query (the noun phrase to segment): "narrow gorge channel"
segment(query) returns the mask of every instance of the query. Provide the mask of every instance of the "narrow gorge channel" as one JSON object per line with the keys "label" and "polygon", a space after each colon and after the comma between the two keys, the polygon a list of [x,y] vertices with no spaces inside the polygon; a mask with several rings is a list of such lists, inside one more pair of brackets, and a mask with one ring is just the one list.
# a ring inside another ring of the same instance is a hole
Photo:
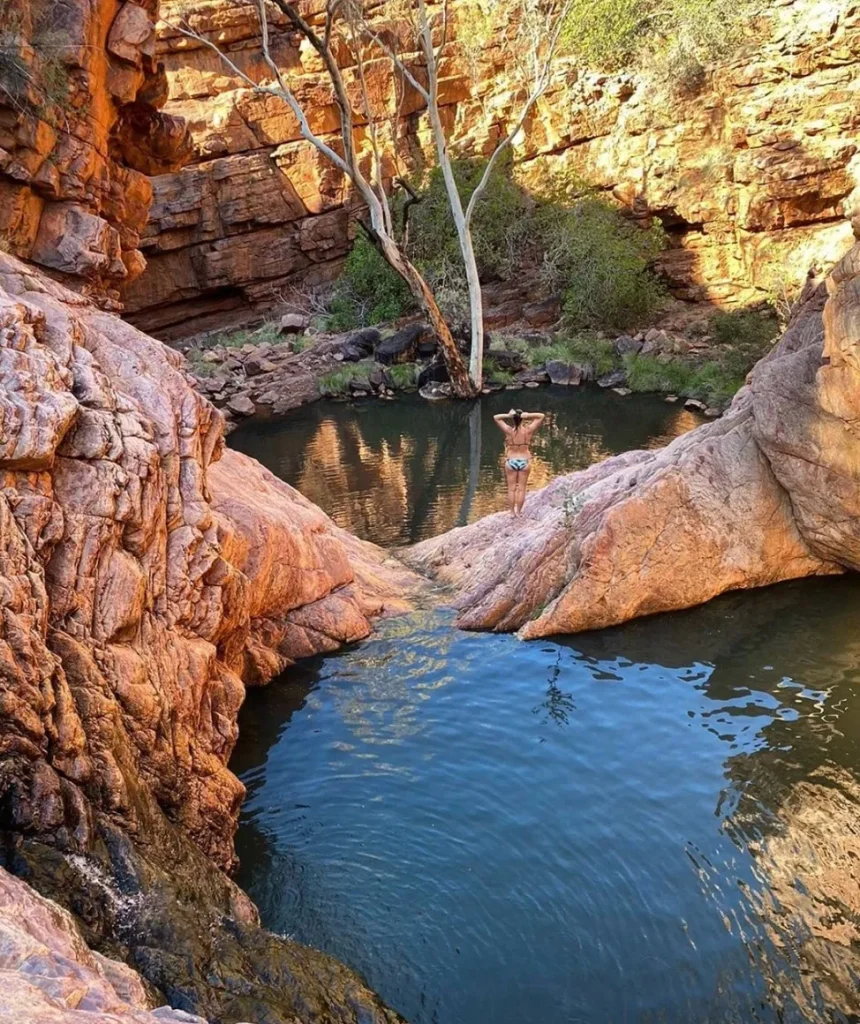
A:
{"label": "narrow gorge channel", "polygon": [[[701,608],[571,637],[525,643],[511,636],[461,633],[446,610],[425,610],[384,622],[372,638],[340,653],[311,659],[266,689],[250,692],[240,716],[240,737],[230,765],[248,788],[237,837],[240,883],[259,906],[265,926],[336,956],[360,972],[387,1003],[415,1024],[642,1021],[782,1024],[852,1019],[860,1009],[856,993],[857,891],[844,884],[858,851],[860,747],[857,743],[860,583],[852,578],[792,583],[723,597]],[[393,544],[412,543],[502,507],[498,470],[499,440],[490,417],[510,400],[503,392],[471,407],[411,402],[317,405],[279,422],[247,423],[229,442],[303,489],[341,525]],[[528,396],[551,420],[537,451],[536,476],[569,472],[634,446],[658,447],[697,424],[693,414],[655,399],[625,400],[611,394],[544,390]]]}

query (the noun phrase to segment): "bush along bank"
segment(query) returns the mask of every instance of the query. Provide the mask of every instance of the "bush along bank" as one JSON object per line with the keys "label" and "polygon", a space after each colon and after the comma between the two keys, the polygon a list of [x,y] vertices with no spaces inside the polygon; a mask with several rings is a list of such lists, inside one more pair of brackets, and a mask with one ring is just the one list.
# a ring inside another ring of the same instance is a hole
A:
{"label": "bush along bank", "polygon": [[[778,319],[769,308],[716,313],[680,331],[653,329],[611,337],[595,332],[520,328],[492,332],[486,353],[484,392],[538,387],[544,384],[571,386],[594,384],[623,394],[650,392],[685,401],[711,415],[718,415],[729,403],[754,364],[769,350],[779,331]],[[438,354],[435,337],[427,326],[418,322],[383,331],[374,327],[338,335],[308,333],[308,321],[295,313],[257,328],[218,336],[192,347],[187,357],[200,389],[232,419],[260,413],[279,415],[318,398],[357,399],[373,396],[391,399],[399,392],[417,392],[431,400],[449,396],[445,366]]]}

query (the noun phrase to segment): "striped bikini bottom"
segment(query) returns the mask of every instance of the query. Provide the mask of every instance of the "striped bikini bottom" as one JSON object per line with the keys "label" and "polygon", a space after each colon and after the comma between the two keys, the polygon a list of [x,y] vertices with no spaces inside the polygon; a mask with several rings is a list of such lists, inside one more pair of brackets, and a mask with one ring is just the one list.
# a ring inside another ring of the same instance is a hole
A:
{"label": "striped bikini bottom", "polygon": [[506,466],[510,469],[516,471],[525,471],[529,466],[531,460],[527,457],[511,457],[506,460]]}

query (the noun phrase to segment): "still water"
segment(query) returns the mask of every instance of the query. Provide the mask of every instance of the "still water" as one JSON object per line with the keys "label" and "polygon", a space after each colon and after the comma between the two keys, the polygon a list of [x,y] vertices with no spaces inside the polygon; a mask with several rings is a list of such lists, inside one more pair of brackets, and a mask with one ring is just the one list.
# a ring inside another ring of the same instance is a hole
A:
{"label": "still water", "polygon": [[502,436],[492,419],[494,414],[508,411],[512,405],[546,413],[547,419],[533,445],[534,459],[529,488],[540,488],[556,475],[584,468],[612,454],[636,448],[659,447],[702,422],[696,414],[651,396],[622,396],[593,389],[553,388],[496,393],[477,403],[429,402],[417,396],[355,404],[317,403],[295,412],[287,419],[245,423],[230,436],[230,445],[253,456],[323,509],[342,527],[384,546],[412,543],[464,524],[505,507],[505,483],[500,467]]}
{"label": "still water", "polygon": [[[593,634],[525,644],[511,637],[459,633],[445,611],[426,611],[385,623],[371,640],[338,655],[312,660],[246,701],[233,767],[249,787],[238,838],[241,876],[270,928],[326,950],[358,969],[385,1000],[415,1024],[573,1024],[577,1022],[823,1022],[860,1020],[860,819],[860,581],[846,578],[783,585],[766,591],[726,596],[702,608]],[[414,416],[399,419],[386,406],[320,406],[288,423],[264,426],[256,454],[295,484],[310,472],[303,451],[329,424],[342,452],[341,483],[383,498],[387,481],[400,480],[404,504],[367,521],[387,524],[396,540],[426,535],[428,515],[444,526],[461,517],[470,463],[468,415],[442,444],[455,411],[439,406],[414,406]],[[557,413],[541,454],[550,472],[573,468],[622,446],[653,444],[685,428],[681,411],[659,403],[630,404],[587,392],[562,401],[542,391]],[[499,502],[497,450],[484,409],[478,481],[465,518]],[[363,519],[368,506],[335,491],[335,457],[329,451],[328,510]],[[432,450],[447,460],[434,488],[451,488],[445,502],[433,494],[412,453]],[[423,501],[423,519],[410,518],[416,501]],[[399,456],[378,467],[383,449]],[[373,414],[388,419],[387,437]],[[251,450],[250,430],[239,444]]]}

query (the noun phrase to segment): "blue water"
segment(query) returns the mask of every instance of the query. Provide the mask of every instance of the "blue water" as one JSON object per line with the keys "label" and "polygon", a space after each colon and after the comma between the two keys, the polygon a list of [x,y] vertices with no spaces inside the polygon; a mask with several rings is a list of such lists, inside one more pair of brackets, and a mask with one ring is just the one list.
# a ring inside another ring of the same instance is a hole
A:
{"label": "blue water", "polygon": [[239,881],[259,904],[266,926],[323,949],[358,969],[387,1002],[415,1024],[572,1024],[576,1022],[776,1022],[857,1020],[860,931],[860,787],[860,583],[848,578],[799,583],[723,598],[703,608],[564,640],[523,643],[512,637],[458,633],[445,611],[426,611],[386,623],[373,638],[339,655],[311,660],[265,690],[250,693],[240,721],[241,738],[232,765],[249,788],[237,842],[242,864]]}

